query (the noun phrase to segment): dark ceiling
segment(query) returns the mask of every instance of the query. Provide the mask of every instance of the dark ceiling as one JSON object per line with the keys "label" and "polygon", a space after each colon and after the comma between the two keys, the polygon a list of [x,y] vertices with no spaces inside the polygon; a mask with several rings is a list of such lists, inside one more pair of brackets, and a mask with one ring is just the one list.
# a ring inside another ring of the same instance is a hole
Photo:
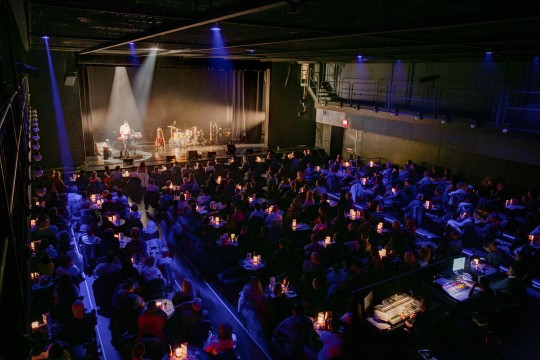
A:
{"label": "dark ceiling", "polygon": [[[139,55],[146,55],[151,47],[159,46],[159,56],[174,56],[188,59],[219,57],[275,61],[355,62],[359,54],[369,61],[394,61],[398,59],[414,61],[443,61],[482,58],[488,50],[500,58],[527,58],[540,54],[540,10],[535,2],[448,0],[337,0],[299,0],[277,1],[237,0],[29,0],[28,6],[29,40],[31,48],[43,48],[43,34],[50,37],[49,43],[52,50],[78,52],[81,56],[88,55],[130,55],[129,42],[134,41]],[[213,45],[213,32],[209,29],[218,22],[224,43],[223,47]]]}

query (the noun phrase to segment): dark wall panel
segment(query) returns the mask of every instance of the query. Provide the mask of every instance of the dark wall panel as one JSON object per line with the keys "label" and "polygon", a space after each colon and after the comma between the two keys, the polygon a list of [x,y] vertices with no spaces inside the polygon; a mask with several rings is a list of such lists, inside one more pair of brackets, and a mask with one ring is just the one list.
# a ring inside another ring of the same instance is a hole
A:
{"label": "dark wall panel", "polygon": [[268,147],[291,147],[299,145],[304,145],[313,146],[315,141],[315,111],[310,104],[306,115],[298,116],[298,113],[301,109],[299,100],[303,98],[303,88],[299,86],[300,65],[292,63],[273,63],[271,71],[270,104],[269,115],[269,136]]}
{"label": "dark wall panel", "polygon": [[[39,75],[30,79],[31,105],[38,111],[40,134],[41,152],[43,156],[42,167],[46,168],[63,167],[62,158],[66,156],[60,152],[59,141],[55,110],[53,104],[54,99],[52,94],[47,55],[44,50],[37,50],[30,53],[29,60],[33,65],[39,68]],[[67,135],[74,167],[81,164],[85,161],[80,108],[78,79],[73,86],[65,86],[64,81],[67,73],[76,72],[76,59],[74,53],[64,52],[56,52],[52,54],[52,59]]]}

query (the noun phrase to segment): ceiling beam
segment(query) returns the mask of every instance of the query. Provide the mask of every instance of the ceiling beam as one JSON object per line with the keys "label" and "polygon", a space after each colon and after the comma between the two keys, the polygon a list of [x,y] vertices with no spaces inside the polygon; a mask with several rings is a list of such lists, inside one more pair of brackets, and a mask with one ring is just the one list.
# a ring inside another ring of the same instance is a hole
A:
{"label": "ceiling beam", "polygon": [[226,14],[214,16],[208,16],[194,21],[182,26],[167,30],[152,33],[131,39],[123,41],[122,42],[102,47],[81,53],[84,55],[128,44],[130,42],[134,42],[146,40],[165,35],[198,27],[234,18],[247,15],[266,11],[287,5],[287,1],[273,1],[275,2],[263,1],[267,4],[253,7],[250,0],[245,9],[242,9]]}
{"label": "ceiling beam", "polygon": [[[535,20],[539,20],[540,16],[533,16],[533,17],[514,19],[504,19],[469,23],[421,27],[418,28],[395,29],[380,31],[350,34],[340,34],[324,36],[291,38],[285,37],[276,40],[251,43],[245,43],[241,44],[224,46],[222,49],[230,49],[240,47],[255,47],[300,42],[306,42],[328,40],[343,39],[347,38],[367,36],[375,37],[376,36],[397,34],[406,32],[423,31],[450,30],[475,26],[500,24],[502,26],[507,23],[512,22],[525,22]],[[203,50],[212,50],[212,48],[202,49]],[[174,53],[174,50],[169,53]]]}

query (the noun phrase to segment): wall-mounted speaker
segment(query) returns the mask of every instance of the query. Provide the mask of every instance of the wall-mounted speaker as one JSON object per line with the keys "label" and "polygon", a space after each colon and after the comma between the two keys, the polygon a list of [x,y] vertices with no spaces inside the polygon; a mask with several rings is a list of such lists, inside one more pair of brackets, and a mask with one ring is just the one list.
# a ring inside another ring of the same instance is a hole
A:
{"label": "wall-mounted speaker", "polygon": [[198,160],[198,152],[196,151],[188,151],[187,154],[187,159],[190,160]]}
{"label": "wall-mounted speaker", "polygon": [[236,146],[233,144],[228,144],[227,147],[227,154],[231,155],[234,154],[235,154],[236,150]]}
{"label": "wall-mounted speaker", "polygon": [[70,73],[66,74],[64,85],[67,86],[74,86],[77,78],[77,73],[75,72]]}

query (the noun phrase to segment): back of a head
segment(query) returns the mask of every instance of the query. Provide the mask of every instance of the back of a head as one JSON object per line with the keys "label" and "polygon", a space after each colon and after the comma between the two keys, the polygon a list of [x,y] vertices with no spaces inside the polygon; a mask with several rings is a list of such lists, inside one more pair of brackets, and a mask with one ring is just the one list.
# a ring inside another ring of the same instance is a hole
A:
{"label": "back of a head", "polygon": [[232,327],[228,322],[224,322],[220,324],[218,330],[218,339],[221,340],[227,340],[232,338]]}

